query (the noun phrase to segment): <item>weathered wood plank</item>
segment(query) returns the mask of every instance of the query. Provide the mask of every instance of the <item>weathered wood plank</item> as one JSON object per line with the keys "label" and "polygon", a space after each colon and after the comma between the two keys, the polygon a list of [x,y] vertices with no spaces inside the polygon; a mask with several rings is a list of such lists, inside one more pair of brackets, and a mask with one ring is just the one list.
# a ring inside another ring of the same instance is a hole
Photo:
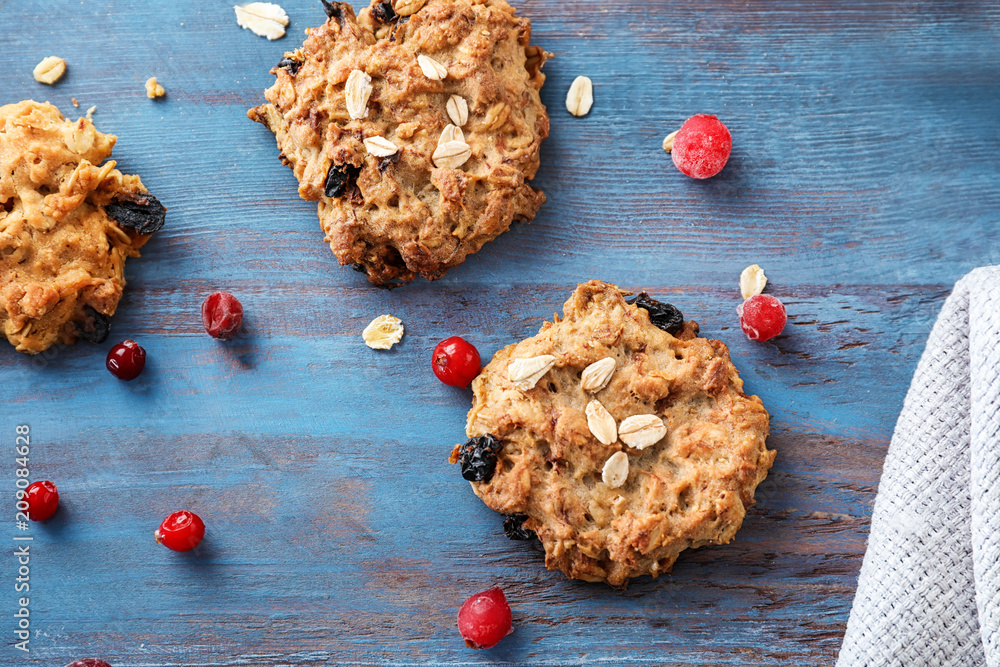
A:
{"label": "weathered wood plank", "polygon": [[[0,0],[0,103],[47,98],[69,114],[97,104],[96,124],[120,136],[115,157],[169,206],[168,224],[128,267],[129,286],[114,323],[113,338],[136,337],[150,352],[148,372],[131,384],[118,383],[102,369],[106,346],[79,345],[31,359],[0,347],[0,430],[27,421],[33,428],[32,475],[58,481],[64,505],[52,521],[32,528],[32,654],[2,648],[2,664],[62,664],[82,655],[102,655],[115,665],[560,664],[816,665],[833,663],[848,614],[885,447],[931,322],[954,280],[975,265],[1000,262],[999,88],[1000,8],[993,2],[701,2],[624,0],[614,5],[527,0],[518,9],[533,20],[535,40],[555,54],[542,95],[553,117],[537,181],[549,199],[534,222],[514,228],[442,280],[385,292],[368,287],[361,276],[336,264],[322,240],[313,204],[301,201],[267,131],[244,117],[273,79],[266,71],[323,17],[318,1],[286,0],[290,36],[271,44],[237,28],[229,4],[94,2],[60,5]],[[469,394],[439,385],[427,368],[431,347],[448,334],[467,335],[486,356],[532,332],[564,302],[574,284],[595,276],[663,296],[728,345],[750,391],[760,394],[773,415],[770,443],[780,454],[735,542],[683,555],[673,574],[617,592],[546,572],[536,548],[504,539],[496,516],[475,499],[445,457],[462,433]],[[660,146],[661,137],[694,112],[718,112],[735,134],[734,156],[722,175],[705,183],[676,173]],[[517,633],[489,653],[468,652],[454,631],[454,614],[465,596],[494,582],[503,584],[513,603]],[[763,265],[791,315],[787,333],[769,345],[750,343],[736,327],[737,275],[755,261]],[[201,332],[198,310],[204,294],[219,287],[238,293],[247,308],[247,336],[224,346]],[[173,554],[153,545],[151,532],[165,514],[184,505],[206,517],[210,535],[197,555]],[[408,333],[396,351],[377,354],[362,346],[358,332],[385,311],[402,317]],[[564,112],[564,92],[578,73],[595,80],[595,110],[580,120]],[[51,89],[31,80],[32,65],[51,53],[69,60],[67,78]],[[147,101],[141,84],[155,74],[169,91],[162,102]]]}

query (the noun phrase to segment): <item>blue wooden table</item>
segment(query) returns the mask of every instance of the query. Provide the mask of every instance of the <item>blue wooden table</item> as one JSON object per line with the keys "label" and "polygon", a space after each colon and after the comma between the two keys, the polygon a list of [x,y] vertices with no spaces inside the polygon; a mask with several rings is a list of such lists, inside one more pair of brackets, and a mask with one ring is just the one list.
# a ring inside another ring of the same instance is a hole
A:
{"label": "blue wooden table", "polygon": [[[125,665],[547,664],[831,665],[846,624],[886,445],[930,325],[953,282],[973,266],[1000,262],[1000,6],[991,1],[620,2],[524,0],[517,8],[532,20],[536,43],[555,53],[542,94],[553,120],[536,183],[549,197],[535,221],[511,230],[443,279],[383,292],[335,261],[322,240],[313,203],[301,201],[269,133],[244,116],[274,79],[267,70],[325,17],[317,0],[283,0],[291,20],[288,37],[271,43],[237,27],[230,2],[0,1],[0,103],[48,99],[73,116],[96,104],[96,127],[119,136],[114,158],[170,207],[166,225],[127,267],[128,286],[106,345],[82,343],[34,358],[0,345],[1,486],[9,509],[0,529],[0,665],[58,665],[92,654]],[[429,353],[438,340],[457,333],[474,342],[485,356],[537,330],[580,281],[595,277],[664,297],[728,345],[749,389],[770,409],[776,461],[738,538],[730,545],[686,553],[670,576],[635,582],[624,592],[547,572],[537,548],[504,539],[498,518],[477,500],[446,457],[462,435],[471,393],[443,386],[430,372]],[[734,133],[734,153],[722,175],[703,183],[682,177],[659,146],[663,137],[693,113],[717,113]],[[785,334],[769,344],[749,343],[737,326],[738,275],[751,262],[763,266],[791,316]],[[465,597],[494,583],[506,588],[517,630],[492,651],[468,651],[455,630],[455,613]],[[30,477],[56,481],[63,499],[56,518],[21,532],[14,527],[15,425],[31,426]],[[246,335],[226,345],[210,339],[200,327],[200,302],[216,288],[235,292],[247,310]],[[209,536],[194,554],[178,554],[153,544],[152,532],[168,512],[189,507],[206,519]],[[30,536],[30,654],[15,649],[15,536]],[[103,368],[108,347],[123,338],[136,338],[150,354],[145,374],[131,384],[118,381]],[[364,347],[359,332],[384,312],[403,318],[407,336],[392,352]],[[596,104],[585,119],[565,112],[565,90],[580,73],[593,78]],[[30,70],[48,54],[66,58],[70,70],[54,88],[34,82]],[[147,100],[142,83],[155,75],[168,91],[161,101]]]}

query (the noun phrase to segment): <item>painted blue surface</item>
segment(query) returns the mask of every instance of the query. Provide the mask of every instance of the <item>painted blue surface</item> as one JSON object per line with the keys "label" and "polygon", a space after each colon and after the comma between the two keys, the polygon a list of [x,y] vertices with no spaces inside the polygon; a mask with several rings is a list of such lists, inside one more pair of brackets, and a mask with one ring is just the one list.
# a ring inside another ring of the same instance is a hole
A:
{"label": "painted blue surface", "polygon": [[[92,1],[75,3],[0,0],[0,104],[31,98],[52,101],[68,115],[95,105],[97,128],[119,136],[114,158],[169,206],[167,225],[127,267],[128,286],[107,345],[78,344],[34,359],[0,346],[0,448],[8,457],[0,487],[13,494],[14,426],[31,425],[31,477],[56,480],[64,500],[54,520],[31,527],[31,654],[13,649],[13,511],[1,522],[0,665],[62,665],[79,656],[100,655],[115,665],[503,664],[652,664],[811,665],[832,663],[847,619],[885,446],[930,325],[951,284],[972,267],[1000,261],[1000,8],[989,2],[619,2],[528,0],[517,7],[533,21],[534,41],[555,54],[542,95],[553,119],[536,183],[549,197],[535,221],[514,228],[440,281],[381,292],[335,262],[322,240],[313,203],[302,202],[268,132],[244,117],[272,81],[269,68],[324,16],[318,2],[285,0],[290,35],[271,43],[237,27],[229,3]],[[435,342],[454,333],[473,340],[485,357],[532,332],[566,300],[575,283],[593,276],[663,296],[729,346],[748,386],[770,409],[777,460],[736,542],[683,555],[673,574],[617,592],[545,571],[538,551],[503,538],[498,517],[480,504],[445,459],[462,434],[470,394],[438,384],[428,367]],[[734,155],[720,177],[701,183],[679,175],[659,146],[663,136],[694,112],[718,113],[734,133]],[[737,275],[749,263],[761,263],[791,314],[787,332],[772,344],[749,343],[736,326]],[[516,633],[491,652],[464,649],[453,618],[464,597],[495,582],[505,587],[514,609]],[[215,288],[236,293],[247,308],[247,336],[225,345],[209,339],[200,328],[199,302]],[[198,511],[210,528],[204,545],[193,555],[174,554],[153,544],[152,532],[165,515],[182,506]],[[130,336],[150,352],[146,373],[132,384],[120,383],[102,368],[109,345]],[[404,319],[407,336],[391,353],[372,352],[359,339],[364,324],[387,311]],[[565,113],[564,92],[579,73],[595,81],[595,108],[582,120]],[[43,56],[66,57],[70,71],[54,88],[34,83],[30,70]],[[155,74],[169,93],[161,102],[146,99],[142,83]]]}

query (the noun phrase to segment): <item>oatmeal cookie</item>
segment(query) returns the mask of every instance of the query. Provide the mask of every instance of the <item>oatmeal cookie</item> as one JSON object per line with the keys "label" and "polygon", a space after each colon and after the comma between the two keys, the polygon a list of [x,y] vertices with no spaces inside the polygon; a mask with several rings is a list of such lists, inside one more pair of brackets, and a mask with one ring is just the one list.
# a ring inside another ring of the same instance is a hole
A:
{"label": "oatmeal cookie", "polygon": [[730,542],[741,525],[756,488],[771,466],[776,452],[765,448],[769,416],[758,397],[744,395],[742,382],[723,342],[697,337],[698,325],[644,294],[630,304],[615,285],[594,281],[580,285],[564,307],[564,318],[544,323],[538,335],[501,349],[473,383],[474,399],[465,430],[472,441],[453,450],[452,463],[460,461],[475,493],[493,510],[509,515],[504,529],[514,539],[534,530],[544,547],[547,567],[573,578],[624,586],[631,577],[668,572],[683,549]]}
{"label": "oatmeal cookie", "polygon": [[139,248],[163,225],[165,209],[145,188],[138,176],[121,174],[113,161],[103,162],[110,156],[117,137],[98,132],[88,118],[69,122],[52,104],[25,101],[0,107],[0,324],[8,340],[21,352],[39,353],[57,342],[70,344],[81,336],[93,342],[103,342],[125,285],[123,273],[125,258],[139,256]]}
{"label": "oatmeal cookie", "polygon": [[319,201],[317,215],[339,264],[352,264],[375,284],[400,284],[419,275],[433,281],[506,230],[514,220],[530,221],[545,198],[528,184],[538,170],[540,142],[548,135],[549,120],[538,94],[545,78],[539,69],[550,55],[530,43],[530,20],[518,17],[505,0],[375,0],[356,17],[348,3],[324,3],[329,17],[323,26],[311,30],[302,48],[287,54],[272,71],[278,79],[264,94],[270,103],[248,110],[248,117],[267,126],[275,134],[282,161],[293,169],[302,199]]}

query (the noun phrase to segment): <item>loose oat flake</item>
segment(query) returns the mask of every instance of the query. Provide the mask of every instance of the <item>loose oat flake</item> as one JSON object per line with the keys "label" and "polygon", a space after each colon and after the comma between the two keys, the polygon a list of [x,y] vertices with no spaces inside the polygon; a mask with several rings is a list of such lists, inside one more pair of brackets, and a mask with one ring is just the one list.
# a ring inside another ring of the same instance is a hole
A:
{"label": "loose oat flake", "polygon": [[629,470],[629,463],[627,453],[620,451],[614,454],[605,462],[602,472],[602,480],[609,488],[616,488],[622,486],[627,479]]}
{"label": "loose oat flake", "polygon": [[438,142],[439,146],[450,141],[457,141],[465,144],[464,132],[459,127],[450,124],[445,127],[440,136]]}
{"label": "loose oat flake", "polygon": [[145,83],[145,89],[148,98],[155,99],[165,95],[165,90],[163,86],[159,84],[156,77],[150,77]]}
{"label": "loose oat flake", "polygon": [[528,390],[534,387],[544,374],[552,368],[555,362],[555,357],[551,355],[541,355],[533,357],[514,360],[508,366],[508,378],[518,389]]}
{"label": "loose oat flake", "polygon": [[608,445],[613,444],[617,439],[617,424],[612,416],[600,402],[595,399],[590,401],[586,407],[585,411],[587,418],[589,430],[596,439],[603,444]]}
{"label": "loose oat flake", "polygon": [[459,141],[448,141],[438,146],[432,155],[432,159],[436,167],[457,168],[463,165],[471,156],[471,149],[465,142]]}
{"label": "loose oat flake", "polygon": [[591,364],[585,368],[581,375],[581,385],[583,390],[594,393],[601,390],[607,385],[616,367],[616,363],[615,359],[611,357],[607,357]]}
{"label": "loose oat flake", "polygon": [[640,414],[631,416],[622,421],[618,429],[618,434],[621,440],[631,447],[641,450],[660,441],[666,434],[666,427],[661,418],[651,414]]}
{"label": "loose oat flake", "polygon": [[567,94],[566,102],[566,106],[569,112],[576,116],[584,116],[590,111],[593,101],[593,85],[591,80],[585,76],[578,76],[573,82]]}
{"label": "loose oat flake", "polygon": [[452,95],[446,104],[446,110],[449,117],[456,126],[462,127],[468,122],[468,103],[464,98],[458,95]]}
{"label": "loose oat flake", "polygon": [[761,294],[767,283],[767,279],[763,271],[759,265],[754,264],[744,269],[741,274],[740,279],[740,288],[743,299],[746,300],[756,295]]}
{"label": "loose oat flake", "polygon": [[362,332],[362,336],[367,346],[373,349],[387,350],[400,341],[404,333],[404,328],[400,319],[391,315],[383,315],[374,319]]}
{"label": "loose oat flake", "polygon": [[676,130],[665,137],[662,144],[662,148],[668,153],[672,152],[673,145],[675,138],[679,131],[680,130]]}
{"label": "loose oat flake", "polygon": [[364,144],[368,153],[378,157],[387,157],[396,153],[399,149],[395,144],[381,136],[375,136],[364,139]]}
{"label": "loose oat flake", "polygon": [[258,36],[265,37],[269,40],[279,39],[285,35],[285,28],[289,23],[289,19],[283,8],[276,4],[263,2],[256,2],[241,6],[234,6],[238,24],[241,28],[248,29]]}
{"label": "loose oat flake", "polygon": [[370,96],[373,90],[371,83],[372,78],[366,73],[360,70],[354,69],[349,75],[345,87],[345,94],[347,110],[352,119],[359,119],[367,116],[368,111],[367,106]]}
{"label": "loose oat flake", "polygon": [[421,54],[417,58],[418,64],[425,76],[433,80],[443,80],[447,75],[447,69],[438,61],[425,55]]}
{"label": "loose oat flake", "polygon": [[54,56],[50,56],[45,58],[37,64],[33,70],[33,75],[36,81],[50,85],[55,83],[62,77],[66,70],[66,61],[62,58]]}

